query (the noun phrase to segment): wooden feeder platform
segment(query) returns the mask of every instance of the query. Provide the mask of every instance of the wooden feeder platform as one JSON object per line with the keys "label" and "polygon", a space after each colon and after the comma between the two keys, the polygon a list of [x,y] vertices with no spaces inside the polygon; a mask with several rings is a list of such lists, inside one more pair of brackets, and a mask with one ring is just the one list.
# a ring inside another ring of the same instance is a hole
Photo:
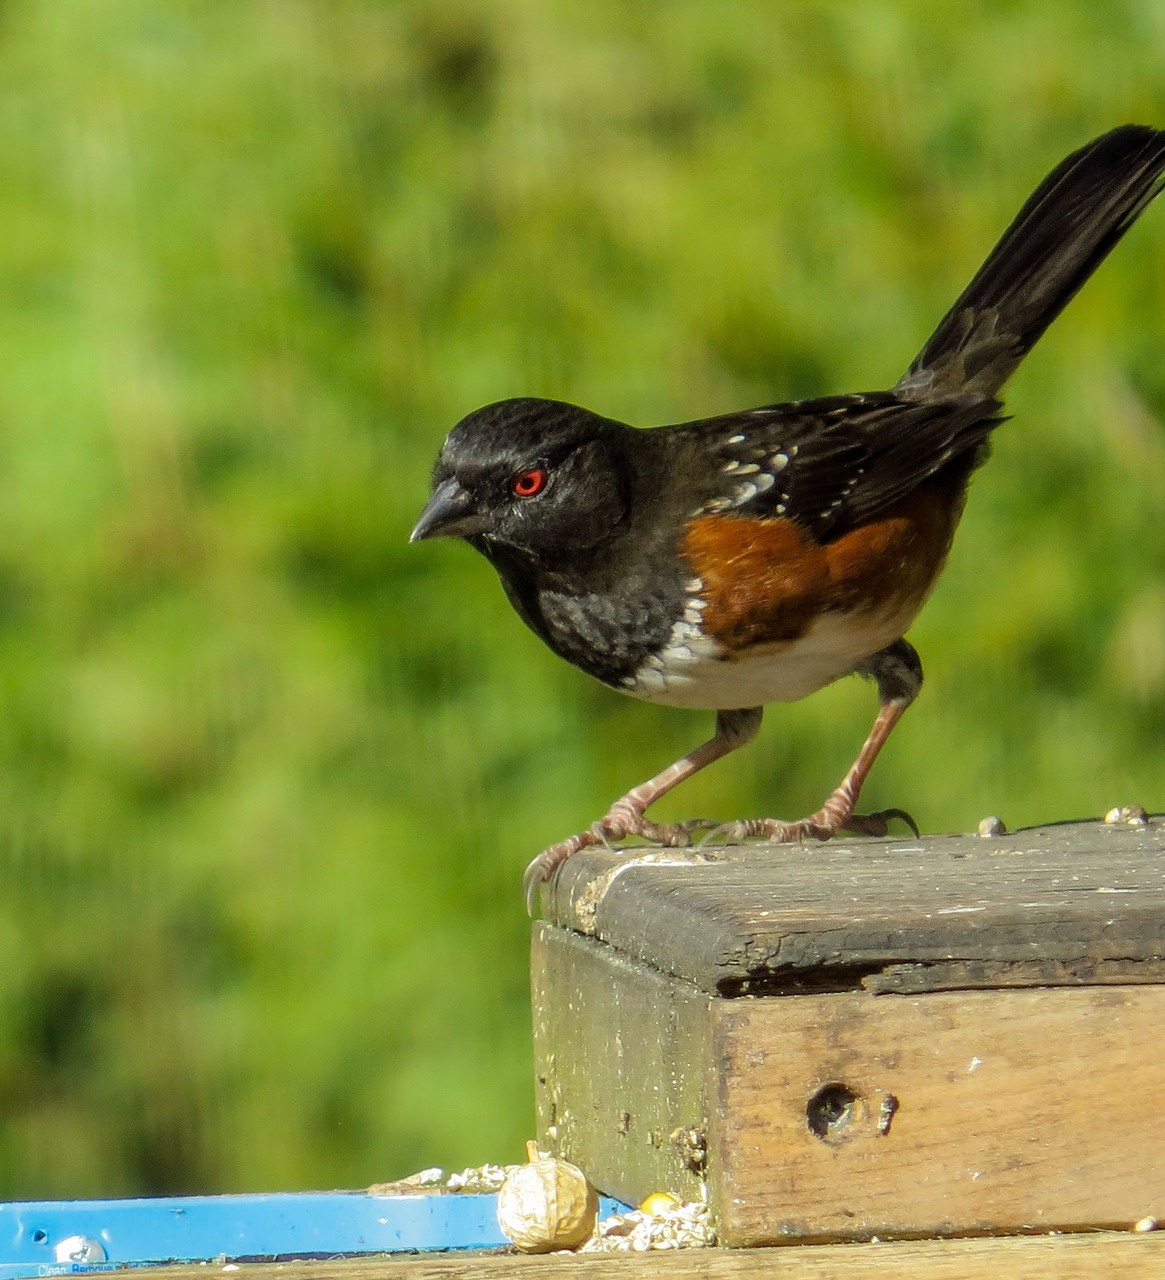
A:
{"label": "wooden feeder platform", "polygon": [[[319,1209],[291,1211],[294,1229],[311,1234],[307,1259],[247,1263],[248,1250],[281,1252],[284,1245],[257,1244],[260,1219],[242,1210],[232,1280],[547,1280],[566,1274],[581,1280],[956,1280],[1165,1276],[1165,1076],[1165,820],[1143,825],[1074,823],[1003,835],[716,849],[708,855],[672,850],[577,853],[543,895],[548,918],[534,925],[533,978],[540,1145],[579,1163],[603,1191],[631,1204],[660,1189],[708,1202],[725,1247],[662,1253],[522,1256],[487,1249],[328,1258]],[[150,1267],[154,1280],[193,1280],[227,1269],[206,1263]],[[383,1216],[377,1209],[373,1229],[350,1232],[354,1248],[378,1248]],[[18,1237],[45,1206],[13,1205]],[[110,1214],[108,1205],[54,1206],[62,1213]],[[363,1196],[351,1196],[340,1209],[363,1212]],[[149,1257],[180,1256],[169,1243]]]}
{"label": "wooden feeder platform", "polygon": [[[1165,1213],[1165,821],[1146,825],[1064,824],[994,837],[966,836],[713,849],[707,858],[685,850],[585,851],[569,859],[543,897],[548,918],[535,924],[532,968],[539,1142],[581,1165],[603,1191],[634,1204],[656,1189],[709,1201],[723,1243],[735,1246],[1124,1230]],[[1027,1274],[997,1259],[993,1274]]]}

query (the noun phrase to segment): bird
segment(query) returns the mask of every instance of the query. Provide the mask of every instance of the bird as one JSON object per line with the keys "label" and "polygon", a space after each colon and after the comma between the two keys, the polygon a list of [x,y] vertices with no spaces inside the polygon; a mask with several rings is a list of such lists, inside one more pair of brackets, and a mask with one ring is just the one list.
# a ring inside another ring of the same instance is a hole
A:
{"label": "bird", "polygon": [[620,798],[592,826],[546,848],[527,866],[523,883],[528,908],[561,863],[581,849],[637,837],[662,845],[690,845],[697,822],[651,822],[646,810],[684,780],[753,739],[768,703],[797,701],[852,673],[873,680],[879,702],[873,725],[850,769],[815,813],[798,821],[756,817],[722,824],[712,833],[732,842],[760,836],[779,842],[828,839],[845,830],[879,837],[896,817],[918,830],[902,809],[859,815],[857,801],[875,759],[923,684],[922,662],[905,634],[929,596],[948,556],[974,471],[987,459],[992,433],[1006,420],[999,392],[1025,356],[1163,187],[1165,131],[1125,124],[1069,154],[1037,187],[904,373],[889,390],[805,399],[658,427],[638,428],[569,403],[530,397],[502,400],[469,413],[448,433],[433,468],[430,493],[409,540],[461,537],[491,562],[517,615],[558,655],[615,690],[649,702],[716,712],[714,736]]}

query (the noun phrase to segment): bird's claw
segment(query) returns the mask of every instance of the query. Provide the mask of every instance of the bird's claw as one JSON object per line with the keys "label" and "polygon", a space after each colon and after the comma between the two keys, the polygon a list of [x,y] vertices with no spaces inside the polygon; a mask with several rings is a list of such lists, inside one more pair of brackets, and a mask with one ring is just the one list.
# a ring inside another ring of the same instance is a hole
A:
{"label": "bird's claw", "polygon": [[916,838],[920,836],[920,830],[917,823],[907,811],[899,808],[890,808],[866,815],[853,814],[843,823],[842,830],[878,837],[888,836],[890,821],[896,819],[905,824]]}
{"label": "bird's claw", "polygon": [[794,822],[763,818],[740,820],[715,826],[703,838],[701,846],[716,841],[728,845],[759,837],[777,843],[799,843],[808,839],[827,841],[844,831],[881,838],[889,834],[889,822],[895,818],[903,822],[917,838],[920,830],[911,815],[903,809],[892,808],[865,815],[832,810],[827,807],[808,817]]}
{"label": "bird's claw", "polygon": [[527,867],[523,877],[523,887],[528,913],[532,915],[538,887],[547,881],[565,860],[582,849],[601,845],[611,850],[615,842],[634,836],[664,847],[690,847],[696,831],[706,831],[698,846],[701,850],[712,841],[730,845],[754,838],[762,838],[779,843],[798,843],[808,839],[827,841],[843,831],[877,837],[887,836],[890,820],[897,819],[904,822],[917,838],[920,830],[912,817],[902,809],[892,808],[865,815],[848,813],[843,808],[826,805],[815,814],[796,822],[785,822],[774,819],[746,819],[723,824],[704,818],[672,823],[651,823],[632,803],[622,800],[616,802],[604,817],[585,830],[546,848]]}
{"label": "bird's claw", "polygon": [[701,818],[672,823],[656,823],[648,820],[630,804],[619,801],[614,804],[605,816],[594,823],[586,830],[548,847],[528,865],[523,878],[523,887],[528,913],[533,914],[535,897],[540,885],[546,882],[566,859],[582,849],[601,845],[612,850],[615,843],[633,836],[653,844],[669,847],[691,847],[695,831],[717,826],[713,819]]}

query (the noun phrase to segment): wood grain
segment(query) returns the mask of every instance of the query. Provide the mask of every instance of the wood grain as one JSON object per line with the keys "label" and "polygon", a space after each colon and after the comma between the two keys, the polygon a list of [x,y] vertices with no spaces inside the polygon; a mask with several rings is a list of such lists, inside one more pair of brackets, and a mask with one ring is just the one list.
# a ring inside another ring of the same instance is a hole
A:
{"label": "wood grain", "polygon": [[605,946],[537,924],[532,952],[532,976],[538,1134],[546,1149],[564,1149],[606,1192],[637,1204],[652,1190],[670,1190],[691,1200],[702,1196],[701,1172],[691,1167],[690,1153],[670,1137],[678,1129],[707,1133],[707,1082],[711,1051],[708,995],[627,961]]}
{"label": "wood grain", "polygon": [[[1165,1059],[1160,1050],[1165,1022],[1165,987],[1134,986],[927,994],[914,998],[850,994],[743,1001],[715,1000],[711,1005],[719,1099],[709,1136],[709,1183],[728,1243],[764,1243],[791,1237],[860,1237],[873,1234],[919,1235],[1126,1226],[1148,1214],[1165,1219],[1165,1155],[1158,1121],[1165,1112]],[[813,1101],[829,1086],[835,1099],[853,1095],[848,1114],[821,1136],[808,1123]]]}
{"label": "wood grain", "polygon": [[730,995],[853,990],[891,973],[883,989],[923,990],[981,986],[1089,983],[1102,968],[1105,981],[1160,982],[1165,954],[1165,821],[1145,827],[1063,824],[990,839],[967,834],[914,840],[859,840],[789,846],[758,844],[715,850],[711,862],[690,851],[584,851],[568,859],[546,893],[547,914],[554,922],[608,942],[621,953],[713,993]]}
{"label": "wood grain", "polygon": [[[568,1280],[760,1280],[961,1280],[1095,1280],[1099,1276],[1119,1276],[1126,1280],[1159,1280],[1165,1273],[1165,1231],[1142,1235],[1124,1233],[888,1243],[737,1250],[718,1249],[632,1255],[556,1255],[536,1257],[460,1254],[242,1265],[230,1273],[232,1280]],[[150,1280],[207,1280],[208,1275],[222,1276],[221,1267],[188,1266],[149,1269]]]}
{"label": "wood grain", "polygon": [[[727,999],[628,961],[605,944],[541,923],[533,946],[539,1139],[581,1165],[601,1188],[633,1204],[654,1190],[673,1189],[695,1199],[703,1176],[724,1241],[735,1246],[787,1241],[1127,1227],[1148,1214],[1165,1220],[1165,1164],[1158,1119],[1165,1114],[1165,986],[1138,985],[933,992],[911,996],[850,993]],[[820,1132],[809,1122],[826,1115],[829,1086],[853,1096],[846,1114]],[[706,1155],[704,1171],[684,1162],[692,1147],[676,1140],[696,1132]]]}

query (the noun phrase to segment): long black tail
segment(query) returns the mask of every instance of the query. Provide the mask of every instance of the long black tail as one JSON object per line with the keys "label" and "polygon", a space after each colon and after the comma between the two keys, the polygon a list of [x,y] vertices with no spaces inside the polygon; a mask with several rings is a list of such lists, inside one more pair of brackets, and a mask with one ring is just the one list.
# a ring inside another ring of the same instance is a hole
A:
{"label": "long black tail", "polygon": [[968,391],[992,397],[1146,207],[1162,189],[1165,166],[1165,133],[1146,126],[1127,125],[1109,132],[1068,156],[1039,185],[914,361],[899,387],[916,395]]}

